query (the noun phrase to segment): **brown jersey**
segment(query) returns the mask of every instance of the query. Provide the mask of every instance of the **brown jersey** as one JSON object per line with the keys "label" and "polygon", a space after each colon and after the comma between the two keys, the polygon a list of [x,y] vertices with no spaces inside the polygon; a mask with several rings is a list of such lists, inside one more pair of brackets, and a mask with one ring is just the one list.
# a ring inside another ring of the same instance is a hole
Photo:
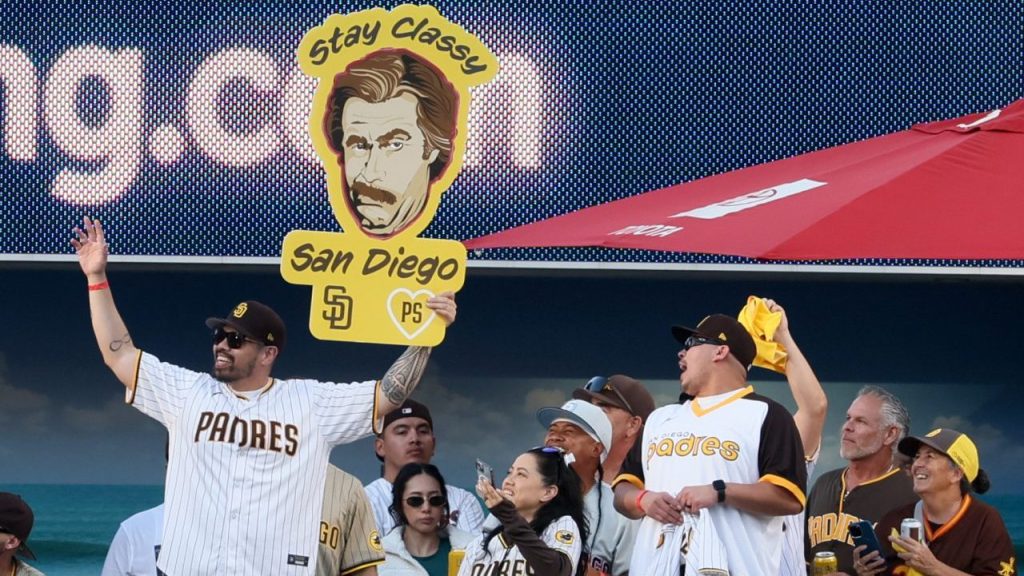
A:
{"label": "brown jersey", "polygon": [[849,525],[860,520],[866,520],[875,523],[886,513],[900,506],[914,502],[918,499],[913,490],[913,485],[909,476],[898,468],[893,469],[879,477],[861,484],[847,492],[845,480],[846,467],[824,473],[814,484],[807,502],[807,544],[804,550],[809,563],[817,552],[830,551],[835,553],[838,561],[838,572],[854,573],[852,556],[853,542],[848,530]]}
{"label": "brown jersey", "polygon": [[[959,512],[949,521],[942,525],[931,523],[924,514],[925,536],[929,548],[937,560],[953,568],[973,575],[994,576],[1013,576],[1017,574],[1015,552],[1012,541],[1002,519],[995,508],[967,494]],[[915,517],[915,504],[909,504],[887,513],[876,525],[876,534],[887,562],[886,574],[898,575],[907,574],[909,570],[896,554],[888,538],[894,532],[899,533],[901,519]]]}

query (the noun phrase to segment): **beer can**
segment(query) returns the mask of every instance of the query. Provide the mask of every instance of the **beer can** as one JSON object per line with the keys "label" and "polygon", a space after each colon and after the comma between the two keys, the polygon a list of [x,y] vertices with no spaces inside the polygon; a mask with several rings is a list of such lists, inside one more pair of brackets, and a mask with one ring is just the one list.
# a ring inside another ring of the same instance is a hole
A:
{"label": "beer can", "polygon": [[823,576],[834,573],[838,571],[838,561],[835,553],[828,551],[816,552],[813,560],[812,571],[812,576]]}
{"label": "beer can", "polygon": [[914,518],[906,518],[901,521],[900,530],[901,536],[923,543],[924,539],[923,530],[921,522]]}
{"label": "beer can", "polygon": [[457,576],[458,572],[465,555],[465,549],[453,549],[449,552],[448,559],[448,576]]}

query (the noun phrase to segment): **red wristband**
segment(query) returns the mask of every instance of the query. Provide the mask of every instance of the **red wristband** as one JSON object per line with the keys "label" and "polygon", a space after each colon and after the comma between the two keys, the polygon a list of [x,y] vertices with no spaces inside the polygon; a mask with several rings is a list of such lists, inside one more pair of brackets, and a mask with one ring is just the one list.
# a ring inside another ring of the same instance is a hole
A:
{"label": "red wristband", "polygon": [[109,281],[104,281],[102,282],[88,285],[88,291],[98,291],[110,288],[109,287]]}
{"label": "red wristband", "polygon": [[645,489],[645,490],[640,491],[635,500],[635,505],[640,511],[646,515],[646,511],[643,507],[641,501],[644,495],[646,495],[649,491]]}

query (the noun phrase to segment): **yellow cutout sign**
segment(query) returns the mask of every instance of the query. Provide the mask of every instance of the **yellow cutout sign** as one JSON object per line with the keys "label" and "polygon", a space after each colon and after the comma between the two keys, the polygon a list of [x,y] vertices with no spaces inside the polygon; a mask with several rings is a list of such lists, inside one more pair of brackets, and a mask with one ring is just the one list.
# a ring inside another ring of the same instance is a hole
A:
{"label": "yellow cutout sign", "polygon": [[332,15],[305,35],[297,52],[302,71],[319,80],[309,124],[313,143],[325,166],[332,211],[345,233],[295,230],[288,234],[282,247],[281,274],[288,283],[311,285],[310,331],[319,339],[395,344],[435,345],[443,340],[445,327],[425,305],[426,299],[441,292],[460,290],[465,279],[466,251],[459,241],[417,238],[434,217],[443,192],[451,185],[462,167],[468,131],[469,87],[489,81],[499,70],[496,58],[479,40],[429,6],[402,5],[389,12],[379,8],[343,15]]}

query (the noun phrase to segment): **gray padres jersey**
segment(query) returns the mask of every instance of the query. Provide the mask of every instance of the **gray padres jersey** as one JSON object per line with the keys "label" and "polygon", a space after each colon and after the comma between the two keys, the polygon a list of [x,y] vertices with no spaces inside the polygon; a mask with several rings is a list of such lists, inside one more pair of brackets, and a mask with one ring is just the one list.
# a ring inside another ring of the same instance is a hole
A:
{"label": "gray padres jersey", "polygon": [[328,465],[322,515],[319,531],[319,548],[316,575],[321,576],[335,576],[348,574],[384,562],[385,554],[381,539],[374,520],[371,506],[362,485],[357,478],[332,465]]}

